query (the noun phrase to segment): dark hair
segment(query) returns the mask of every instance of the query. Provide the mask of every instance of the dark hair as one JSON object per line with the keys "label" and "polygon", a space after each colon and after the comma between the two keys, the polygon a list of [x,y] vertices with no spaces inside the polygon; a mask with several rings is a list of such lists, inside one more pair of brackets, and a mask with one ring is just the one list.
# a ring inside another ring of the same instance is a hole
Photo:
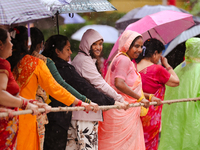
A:
{"label": "dark hair", "polygon": [[0,29],[0,42],[1,40],[4,45],[6,42],[7,37],[8,39],[8,34],[6,33],[8,33],[5,29],[1,28]]}
{"label": "dark hair", "polygon": [[156,50],[159,54],[160,53],[165,49],[165,47],[162,42],[157,39],[153,38],[147,40],[144,42],[144,46],[147,48],[143,49],[143,50],[142,52],[136,60],[137,64],[138,63],[144,58],[151,58],[152,56],[155,52]]}
{"label": "dark hair", "polygon": [[129,48],[130,49],[134,46],[135,42],[139,39],[143,37],[141,36],[137,36],[132,42]]}
{"label": "dark hair", "polygon": [[91,57],[97,59],[96,63],[95,64],[99,73],[102,74],[101,69],[102,62],[101,61],[100,56],[98,57],[96,57],[92,49],[91,48],[89,52]]}
{"label": "dark hair", "polygon": [[50,37],[49,37],[45,43],[44,47],[44,51],[42,53],[43,55],[52,59],[53,60],[57,57],[57,53],[55,51],[57,48],[59,51],[63,51],[63,49],[67,43],[68,39],[66,36],[60,35],[54,35]]}
{"label": "dark hair", "polygon": [[30,54],[33,54],[31,53],[35,50],[37,45],[42,43],[43,40],[44,42],[44,36],[42,32],[36,27],[32,27],[30,28],[31,36],[31,41]]}
{"label": "dark hair", "polygon": [[29,53],[28,51],[28,47],[27,43],[28,39],[28,32],[26,27],[24,26],[17,26],[11,29],[10,30],[10,31],[14,31],[15,29],[16,33],[15,38],[13,38],[11,37],[12,40],[11,41],[13,44],[13,49],[12,56],[6,59],[10,62],[11,66],[11,70],[13,70],[18,63],[24,56],[25,55]]}

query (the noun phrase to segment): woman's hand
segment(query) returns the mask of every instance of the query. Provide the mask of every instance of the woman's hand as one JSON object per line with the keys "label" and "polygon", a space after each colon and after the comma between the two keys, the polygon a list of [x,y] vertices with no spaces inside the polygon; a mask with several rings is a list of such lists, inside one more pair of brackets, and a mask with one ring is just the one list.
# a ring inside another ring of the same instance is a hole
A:
{"label": "woman's hand", "polygon": [[32,115],[38,115],[39,113],[38,106],[34,104],[28,102],[27,107],[27,109],[31,109],[33,111]]}
{"label": "woman's hand", "polygon": [[147,99],[143,98],[140,102],[144,104],[144,106],[142,107],[148,108],[149,106],[149,101]]}
{"label": "woman's hand", "polygon": [[45,110],[44,114],[45,112],[46,114],[50,112],[52,107],[45,103],[42,103],[37,101],[33,101],[33,104],[37,105],[39,108],[44,108]]}
{"label": "woman's hand", "polygon": [[88,112],[87,113],[92,110],[92,108],[90,104],[83,102],[82,101],[81,106],[86,108],[85,109],[84,111]]}
{"label": "woman's hand", "polygon": [[99,108],[98,104],[97,104],[93,102],[92,101],[89,105],[94,108],[93,109],[92,111],[96,113],[99,109]]}
{"label": "woman's hand", "polygon": [[161,61],[162,65],[166,68],[171,65],[168,64],[168,62],[167,58],[166,58],[162,56],[161,57]]}
{"label": "woman's hand", "polygon": [[162,103],[161,99],[158,98],[154,96],[151,98],[152,103],[153,102],[157,102],[157,105],[154,106],[157,106],[162,105]]}
{"label": "woman's hand", "polygon": [[113,104],[119,106],[119,109],[124,109],[125,110],[129,108],[129,103],[125,101],[123,103],[116,101],[115,100],[115,104]]}

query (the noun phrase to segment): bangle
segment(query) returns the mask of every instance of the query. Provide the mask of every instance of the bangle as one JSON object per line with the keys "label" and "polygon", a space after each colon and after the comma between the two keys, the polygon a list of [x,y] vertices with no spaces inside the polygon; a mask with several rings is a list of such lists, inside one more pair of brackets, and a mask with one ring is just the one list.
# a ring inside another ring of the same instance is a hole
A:
{"label": "bangle", "polygon": [[136,101],[139,102],[143,99],[144,99],[144,96],[143,95]]}
{"label": "bangle", "polygon": [[26,110],[27,109],[28,101],[25,99],[21,98],[22,102],[21,109]]}
{"label": "bangle", "polygon": [[28,100],[30,101],[28,102],[34,104],[32,103],[37,102],[37,100]]}
{"label": "bangle", "polygon": [[86,103],[90,104],[91,102],[91,100],[87,98],[85,100]]}
{"label": "bangle", "polygon": [[168,71],[173,68],[170,66],[165,69]]}
{"label": "bangle", "polygon": [[75,106],[81,106],[82,105],[82,101],[80,100],[79,100],[77,105]]}
{"label": "bangle", "polygon": [[152,97],[155,95],[151,94],[150,93],[149,98],[150,103],[152,101]]}

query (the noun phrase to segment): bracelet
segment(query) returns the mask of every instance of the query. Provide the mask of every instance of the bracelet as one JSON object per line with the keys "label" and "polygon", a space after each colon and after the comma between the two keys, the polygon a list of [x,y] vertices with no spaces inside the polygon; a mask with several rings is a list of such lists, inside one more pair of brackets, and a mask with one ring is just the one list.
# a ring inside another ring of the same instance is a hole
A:
{"label": "bracelet", "polygon": [[86,103],[90,104],[91,102],[91,100],[87,98],[85,100]]}
{"label": "bracelet", "polygon": [[30,101],[28,102],[34,104],[32,103],[37,102],[37,100],[28,100]]}
{"label": "bracelet", "polygon": [[81,106],[82,105],[82,101],[80,100],[79,100],[77,105],[75,106]]}
{"label": "bracelet", "polygon": [[151,94],[150,93],[149,98],[150,103],[152,101],[152,97],[155,95]]}
{"label": "bracelet", "polygon": [[170,66],[165,69],[168,71],[173,68]]}
{"label": "bracelet", "polygon": [[27,109],[28,101],[28,100],[21,98],[22,102],[21,109],[26,110]]}
{"label": "bracelet", "polygon": [[143,95],[136,101],[139,102],[143,99],[144,99],[144,96]]}

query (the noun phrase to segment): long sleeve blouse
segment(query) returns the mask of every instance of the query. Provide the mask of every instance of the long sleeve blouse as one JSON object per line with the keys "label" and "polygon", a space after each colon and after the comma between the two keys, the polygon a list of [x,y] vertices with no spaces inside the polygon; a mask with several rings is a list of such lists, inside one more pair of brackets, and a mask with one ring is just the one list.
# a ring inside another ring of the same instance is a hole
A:
{"label": "long sleeve blouse", "polygon": [[113,98],[117,101],[122,102],[124,101],[121,95],[119,94],[106,82],[98,71],[95,64],[96,60],[97,59],[92,59],[91,56],[86,55],[83,53],[79,52],[75,58],[73,59],[72,64],[76,69],[77,72],[83,77],[87,80],[97,89],[106,95]]}
{"label": "long sleeve blouse", "polygon": [[87,97],[81,94],[75,89],[73,87],[63,80],[63,79],[60,75],[54,63],[51,59],[47,58],[47,62],[46,64],[55,80],[63,87],[73,95],[77,98],[83,101],[84,103],[86,99],[86,98]]}

